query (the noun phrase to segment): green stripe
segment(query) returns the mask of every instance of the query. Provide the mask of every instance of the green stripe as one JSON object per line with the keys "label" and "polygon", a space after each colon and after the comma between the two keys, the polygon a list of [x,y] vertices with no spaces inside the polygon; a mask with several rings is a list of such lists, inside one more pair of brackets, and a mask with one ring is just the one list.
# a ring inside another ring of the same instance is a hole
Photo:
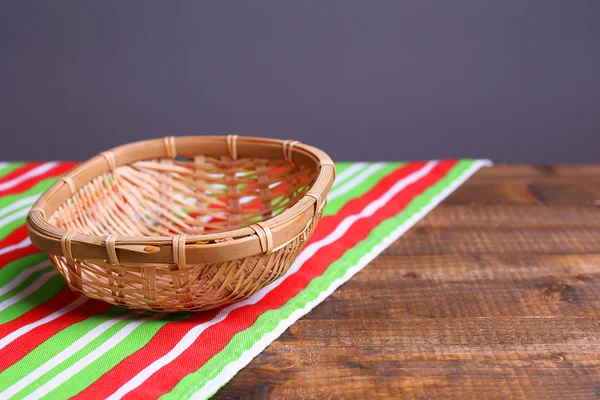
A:
{"label": "green stripe", "polygon": [[0,209],[8,206],[21,199],[34,195],[40,195],[52,185],[57,179],[57,177],[52,177],[39,182],[29,189],[27,191],[16,194],[9,195],[0,197]]}
{"label": "green stripe", "polygon": [[[127,312],[128,311],[113,307],[103,313],[89,318],[76,324],[69,326],[42,343],[31,352],[0,374],[1,387],[5,389],[12,385],[49,360],[54,357],[74,342],[99,325],[109,319],[114,318]],[[75,354],[83,355],[90,351],[88,346]],[[64,365],[70,360],[71,364],[77,359],[72,357],[61,364]],[[38,380],[46,380],[43,377]]]}
{"label": "green stripe", "polygon": [[[80,392],[124,359],[148,343],[160,328],[169,322],[180,321],[189,317],[190,313],[177,313],[169,315],[160,321],[147,321],[135,329],[128,337],[86,368],[79,372],[64,388],[61,384],[61,396],[70,397]],[[6,373],[0,374],[0,388],[5,388],[11,385],[73,343],[99,324],[127,311],[114,307],[102,314],[91,317],[67,328],[45,342],[24,358],[9,368]],[[57,276],[48,281],[44,286],[21,302],[10,307],[0,314],[0,319],[2,323],[15,318],[58,293],[65,283],[63,277]],[[53,371],[47,374],[33,386],[27,389],[27,393],[31,392],[107,340],[128,322],[119,322],[116,327],[112,327]],[[19,267],[25,264],[29,266],[36,265],[46,257],[42,254],[37,254],[13,262],[0,271],[4,273],[5,278],[13,278],[22,271]],[[37,272],[19,287],[20,290],[40,275],[52,269],[48,268]],[[18,292],[17,287],[11,293]],[[20,397],[27,394],[22,392]]]}
{"label": "green stripe", "polygon": [[41,263],[47,261],[50,266],[50,262],[45,254],[37,253],[32,255],[26,256],[9,263],[0,269],[0,288],[7,284],[11,281],[18,275],[26,269],[32,267]]}
{"label": "green stripe", "polygon": [[12,297],[22,291],[26,289],[31,285],[42,275],[48,272],[52,271],[53,268],[48,264],[48,266],[41,270],[39,270],[33,273],[22,282],[18,285],[8,292],[0,296],[0,303]]}
{"label": "green stripe", "polygon": [[[42,275],[52,270],[51,265],[45,254],[38,253],[17,260],[6,265],[0,271],[0,287],[3,287],[28,268],[32,267],[47,261],[47,267],[34,273],[11,291],[0,297],[0,302],[16,295],[25,289]],[[41,287],[33,293],[0,312],[0,324],[8,322],[17,318],[38,305],[48,300],[57,294],[61,290],[65,283],[64,279],[60,275],[52,277]]]}
{"label": "green stripe", "polygon": [[[124,359],[148,343],[160,328],[166,323],[187,318],[190,314],[174,314],[161,321],[149,321],[137,328],[124,340],[96,361],[69,380],[68,385],[61,385],[60,391],[63,396],[72,396],[83,390]],[[101,321],[93,317],[88,320],[76,324],[64,330],[40,346],[18,363],[11,367],[11,372],[13,367],[17,370],[30,371],[36,368],[65,348],[94,327],[90,324],[97,326]],[[93,350],[120,329],[127,322],[120,322],[117,327],[113,327],[98,338],[75,356],[71,358],[72,362],[67,361],[54,370],[19,394],[24,396],[32,392],[58,374],[84,355]],[[53,178],[35,186],[45,185],[44,189],[34,188],[27,193],[11,196],[10,203],[44,190],[57,179]],[[5,376],[7,382],[15,382],[26,375],[14,373]],[[107,314],[102,320],[110,319],[113,314]],[[47,271],[35,273],[35,277]],[[342,170],[351,165],[349,162]],[[48,346],[54,350],[48,352]]]}
{"label": "green stripe", "polygon": [[24,215],[5,225],[0,228],[0,240],[3,240],[15,230],[20,227],[24,225],[26,221],[26,215]]}
{"label": "green stripe", "polygon": [[[386,176],[393,172],[395,170],[405,165],[405,163],[387,163],[385,166],[367,178],[363,180],[348,192],[327,203],[322,216],[335,215],[343,206],[345,204],[352,199],[360,197],[369,191]],[[358,172],[360,173],[374,163],[369,163],[365,169]]]}
{"label": "green stripe", "polygon": [[[92,383],[126,357],[146,344],[157,331],[168,322],[179,321],[187,316],[180,314],[174,314],[160,321],[155,320],[147,321],[133,330],[124,340],[86,367],[81,370],[67,381],[49,393],[43,398],[68,398],[74,396]],[[106,342],[119,331],[135,319],[129,318],[114,325],[57,367],[47,373],[19,393],[21,397],[28,395],[43,385]],[[75,342],[74,338],[69,336],[70,343]],[[29,372],[31,367],[26,367]]]}
{"label": "green stripe", "polygon": [[[85,389],[124,359],[146,345],[158,331],[162,327],[167,323],[181,321],[188,318],[191,314],[187,313],[173,313],[160,320],[147,321],[138,327],[124,340],[120,343],[56,389],[60,392],[60,398],[66,398],[74,396]],[[57,392],[54,391],[49,394]]]}
{"label": "green stripe", "polygon": [[[161,327],[168,322],[179,321],[189,317],[190,313],[178,313],[169,315],[160,321],[147,321],[135,329],[128,337],[75,376],[65,385],[61,385],[60,392],[62,396],[69,397],[78,393],[98,379],[125,358],[146,345]],[[5,389],[54,356],[101,323],[127,311],[114,307],[107,312],[70,326],[45,342],[24,358],[9,368],[6,373],[0,374],[0,388]],[[40,289],[22,301],[10,307],[0,314],[0,322],[4,323],[17,317],[37,305],[55,295],[63,288],[65,283],[63,277],[57,276],[52,278]],[[65,362],[36,382],[34,386],[28,388],[27,393],[31,392],[68,367],[83,356],[107,340],[127,322],[120,322],[117,328],[113,327]],[[0,272],[0,282],[8,283],[26,268],[37,265],[48,258],[43,254],[36,254],[15,261],[5,266]],[[52,269],[48,260],[48,268],[33,274],[23,283],[1,298],[9,297],[24,288],[42,274]],[[18,397],[27,395],[24,390]]]}
{"label": "green stripe", "polygon": [[329,288],[334,281],[344,276],[351,267],[358,263],[361,257],[369,252],[385,238],[416,213],[431,202],[440,193],[457,179],[473,164],[474,160],[465,160],[459,162],[444,178],[420,195],[416,197],[397,215],[384,221],[371,231],[368,237],[349,250],[339,259],[330,265],[324,274],[313,279],[307,288],[290,300],[281,308],[263,313],[250,328],[236,334],[224,349],[214,356],[197,371],[186,376],[168,393],[160,397],[164,400],[187,398],[220,373],[228,365],[242,356],[243,352],[251,348],[261,337],[275,329],[280,322],[286,319],[294,312],[305,307],[307,303],[315,300],[321,293]]}
{"label": "green stripe", "polygon": [[11,172],[24,165],[26,163],[20,162],[12,162],[2,168],[0,168],[0,178],[1,178],[7,175]]}
{"label": "green stripe", "polygon": [[[35,195],[40,195],[56,181],[56,178],[50,178],[40,182],[30,189],[25,192],[0,198],[0,208],[3,208],[23,198]],[[24,225],[26,221],[26,215],[18,218],[11,222],[1,227],[0,228],[0,240],[4,239],[11,233],[18,228]],[[14,213],[19,212],[24,209],[19,209],[1,217],[1,219],[5,219]],[[23,208],[30,208],[28,206]]]}
{"label": "green stripe", "polygon": [[351,166],[355,164],[360,164],[358,163],[337,163],[335,164],[336,170],[336,179],[333,183],[331,189],[332,190],[344,184],[345,182],[353,177],[365,169],[368,165],[367,163],[363,163],[364,165],[347,178],[346,176],[346,180],[341,182],[338,180],[341,174],[347,169]]}
{"label": "green stripe", "polygon": [[336,173],[338,175],[342,173],[342,172],[354,164],[356,164],[352,162],[337,162],[335,163]]}
{"label": "green stripe", "polygon": [[[75,376],[69,383],[68,387],[61,387],[61,396],[67,397],[76,394],[95,381],[103,374],[123,359],[145,345],[168,320],[148,321],[139,327],[122,342]],[[207,378],[202,380],[202,384],[213,378],[206,375],[210,372],[206,368],[209,364],[218,367],[219,372],[226,366],[220,358],[231,357],[231,349],[236,348],[235,343],[241,342],[245,340],[258,340],[264,334],[273,330],[277,324],[271,327],[267,326],[261,327],[260,322],[265,321],[267,316],[274,315],[281,320],[286,318],[286,310],[290,313],[301,307],[302,302],[306,303],[311,300],[299,298],[306,292],[311,292],[310,288],[299,294],[280,309],[267,312],[261,316],[249,330],[242,332],[235,336],[225,349],[214,357],[198,371],[185,377],[172,391],[163,397],[168,397],[185,389],[194,387],[194,392],[198,386],[192,376],[196,376],[196,381],[204,375]],[[7,370],[19,369],[30,371],[37,367],[22,363],[26,360],[40,360],[39,365],[56,354],[94,327],[87,326],[77,333],[70,329],[78,326],[82,326],[97,316],[67,328],[41,345],[33,352]],[[28,394],[46,382],[65,368],[109,339],[113,335],[106,332],[88,346],[54,371],[48,374],[26,390]],[[382,226],[391,220],[391,218],[372,231],[370,236],[353,249],[349,250],[340,260],[330,266],[324,275],[313,280],[308,288],[316,287],[314,282],[322,281],[323,291],[335,278],[329,277],[331,270],[337,268],[345,271],[343,266],[335,267],[340,262],[348,264],[351,254],[355,254],[358,248],[363,248],[376,231],[381,231]],[[375,175],[369,179],[367,185],[362,184],[337,199],[342,205],[350,199],[361,195],[371,189],[383,176],[388,175],[381,169],[376,179]],[[452,170],[451,174],[456,174],[462,165],[468,162],[462,162]],[[128,322],[121,322],[119,327],[112,327],[110,331],[114,329],[114,333]],[[4,387],[5,376],[12,376],[1,373],[0,381]],[[48,345],[56,351],[48,357]],[[363,250],[358,253],[358,259],[369,250]],[[26,197],[26,193],[15,197],[11,202],[19,198]],[[391,231],[397,227],[398,222],[394,222],[391,226]],[[382,233],[379,234],[374,245],[380,242]],[[352,164],[346,163],[338,172],[348,167]],[[397,163],[388,173],[399,167]],[[49,179],[49,187],[56,179]],[[182,318],[187,318],[181,314],[174,314]],[[241,354],[244,349],[240,349],[237,353]],[[15,383],[20,378],[13,378]],[[25,390],[20,394],[25,395]],[[247,349],[252,346],[248,344]],[[216,376],[217,372],[211,375]],[[343,272],[338,271],[338,275]],[[101,320],[109,319],[105,317]],[[99,321],[96,325],[103,322]],[[74,384],[73,388],[69,386]],[[68,396],[65,391],[69,392]],[[331,203],[335,206],[335,202]]]}
{"label": "green stripe", "polygon": [[4,324],[17,318],[39,305],[49,300],[57,294],[64,287],[65,283],[64,279],[58,274],[49,279],[43,286],[22,300],[9,307],[0,314],[0,324]]}

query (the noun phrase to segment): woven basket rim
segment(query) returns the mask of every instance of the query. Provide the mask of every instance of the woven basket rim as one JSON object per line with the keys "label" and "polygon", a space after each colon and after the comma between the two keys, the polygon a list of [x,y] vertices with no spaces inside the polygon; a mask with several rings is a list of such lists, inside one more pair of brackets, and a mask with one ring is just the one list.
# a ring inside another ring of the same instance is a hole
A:
{"label": "woven basket rim", "polygon": [[[46,218],[73,195],[77,190],[95,178],[109,172],[118,166],[130,164],[137,161],[160,158],[191,157],[199,154],[210,155],[231,155],[233,159],[244,157],[287,159],[314,166],[318,171],[317,176],[309,190],[296,204],[273,217],[263,220],[260,225],[272,233],[274,242],[272,247],[281,248],[299,235],[315,214],[320,212],[335,178],[335,165],[329,156],[320,149],[295,141],[230,135],[226,136],[192,136],[170,137],[133,142],[116,147],[95,156],[76,167],[44,192],[30,210],[27,217],[27,226],[30,238],[37,247],[50,254],[65,255],[60,241],[67,233],[71,233],[72,255],[78,258],[109,259],[106,244],[107,237],[66,230],[50,223]],[[185,240],[187,257],[190,261],[205,262],[216,262],[234,259],[262,253],[264,245],[254,228],[246,227],[199,235],[188,235]],[[120,259],[126,263],[152,263],[173,262],[173,236],[137,236],[119,235],[115,244]],[[203,148],[201,152],[194,149]]]}

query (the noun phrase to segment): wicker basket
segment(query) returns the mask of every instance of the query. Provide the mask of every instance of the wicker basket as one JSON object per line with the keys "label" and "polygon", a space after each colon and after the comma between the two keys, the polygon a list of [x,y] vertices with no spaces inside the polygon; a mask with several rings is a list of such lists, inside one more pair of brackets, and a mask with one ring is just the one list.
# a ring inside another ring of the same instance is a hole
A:
{"label": "wicker basket", "polygon": [[70,172],[41,196],[28,215],[27,225],[31,240],[37,247],[50,254],[50,259],[75,292],[124,307],[162,311],[196,311],[209,309],[245,299],[281,276],[287,271],[315,229],[335,174],[334,164],[324,152],[295,141],[281,141],[272,139],[211,136],[156,139],[124,145],[98,155]]}

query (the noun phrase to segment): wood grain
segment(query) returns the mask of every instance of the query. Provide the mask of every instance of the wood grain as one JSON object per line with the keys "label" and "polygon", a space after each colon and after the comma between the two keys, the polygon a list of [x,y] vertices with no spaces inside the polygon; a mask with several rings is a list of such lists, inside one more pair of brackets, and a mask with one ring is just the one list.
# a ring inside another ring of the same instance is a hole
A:
{"label": "wood grain", "polygon": [[346,398],[469,399],[579,399],[600,398],[600,166],[511,166],[495,166],[480,172],[460,188],[441,205],[363,270],[305,317],[291,327],[222,389],[214,398],[267,398],[300,399]]}

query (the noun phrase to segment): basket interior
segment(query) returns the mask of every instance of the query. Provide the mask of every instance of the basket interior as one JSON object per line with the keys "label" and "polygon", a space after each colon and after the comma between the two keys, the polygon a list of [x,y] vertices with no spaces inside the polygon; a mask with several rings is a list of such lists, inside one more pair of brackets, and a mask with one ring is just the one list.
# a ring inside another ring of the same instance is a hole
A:
{"label": "basket interior", "polygon": [[233,161],[228,157],[214,158],[206,156],[197,156],[192,159],[163,159],[140,161],[119,167],[110,173],[98,177],[87,183],[53,213],[49,220],[51,224],[69,230],[98,235],[117,234],[135,236],[169,236],[181,234],[194,235],[235,229],[268,219],[291,207],[309,190],[317,175],[318,170],[280,160],[245,158]]}

